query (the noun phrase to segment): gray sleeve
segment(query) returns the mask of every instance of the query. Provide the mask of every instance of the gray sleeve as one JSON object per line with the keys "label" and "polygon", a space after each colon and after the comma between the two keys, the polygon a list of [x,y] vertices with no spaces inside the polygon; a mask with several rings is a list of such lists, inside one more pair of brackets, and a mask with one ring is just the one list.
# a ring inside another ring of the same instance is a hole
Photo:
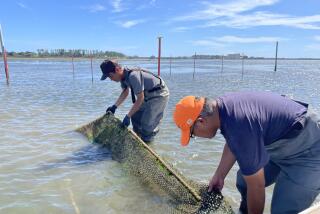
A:
{"label": "gray sleeve", "polygon": [[135,71],[130,74],[129,79],[130,84],[133,89],[134,94],[137,95],[144,91],[144,85],[141,73],[140,71]]}

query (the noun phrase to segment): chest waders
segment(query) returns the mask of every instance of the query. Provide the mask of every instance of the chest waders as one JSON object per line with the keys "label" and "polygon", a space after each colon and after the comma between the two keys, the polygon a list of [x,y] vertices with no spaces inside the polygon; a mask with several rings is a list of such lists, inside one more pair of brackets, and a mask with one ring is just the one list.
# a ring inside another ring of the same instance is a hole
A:
{"label": "chest waders", "polygon": [[[151,142],[159,131],[159,125],[163,117],[165,108],[168,102],[169,96],[169,92],[164,82],[161,78],[150,72],[145,70],[139,69],[133,69],[127,70],[128,72],[127,80],[130,74],[130,73],[136,71],[140,71],[141,79],[141,84],[145,84],[142,76],[142,72],[147,73],[159,79],[161,81],[156,85],[152,88],[148,90],[146,89],[143,91],[144,95],[144,101],[137,112],[131,116],[131,120],[134,132],[140,136],[143,141],[147,142]],[[130,86],[132,101],[135,104],[136,98],[132,86]]]}
{"label": "chest waders", "polygon": [[[298,213],[311,205],[320,192],[320,117],[309,107],[308,107],[302,129],[289,138],[281,139],[266,146],[265,147],[270,157],[270,162],[264,167],[265,187],[275,183],[272,197],[271,208],[271,214],[294,213]],[[237,183],[236,185],[242,197],[240,208],[246,210],[247,204],[246,200],[247,188],[246,183],[239,171],[237,174]]]}
{"label": "chest waders", "polygon": [[[149,71],[141,69],[130,69],[132,70],[128,70],[128,79],[130,75],[130,74],[135,71],[139,71],[141,72],[141,71],[149,74],[159,79],[160,81],[160,83],[151,89],[146,92],[151,93],[162,89],[166,87],[162,84],[162,79],[156,75]],[[132,103],[135,103],[136,102],[136,98],[133,90],[133,88],[130,84],[130,89],[131,93]],[[140,73],[141,82],[143,81],[142,74],[143,73]]]}

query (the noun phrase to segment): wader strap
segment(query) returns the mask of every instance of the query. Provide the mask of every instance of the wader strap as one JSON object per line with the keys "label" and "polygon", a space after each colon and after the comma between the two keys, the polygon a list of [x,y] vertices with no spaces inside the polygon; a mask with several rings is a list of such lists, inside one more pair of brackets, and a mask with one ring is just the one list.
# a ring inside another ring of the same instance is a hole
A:
{"label": "wader strap", "polygon": [[153,88],[149,90],[148,89],[148,93],[151,93],[162,89],[166,87],[162,85],[158,85]]}
{"label": "wader strap", "polygon": [[[130,72],[137,71],[141,71],[149,74],[159,79],[160,80],[160,84],[157,85],[153,88],[149,90],[148,89],[148,93],[149,93],[160,90],[166,87],[162,84],[162,79],[158,76],[149,71],[142,69],[138,69],[134,68],[136,69],[131,69],[129,70],[128,68],[128,76],[132,73]],[[130,89],[131,93],[132,103],[135,103],[136,99],[132,86],[130,84]],[[140,73],[141,75],[141,82],[143,81],[142,77],[142,73]]]}
{"label": "wader strap", "polygon": [[131,95],[132,101],[132,103],[135,103],[136,101],[136,99],[132,86],[130,86]]}
{"label": "wader strap", "polygon": [[153,88],[149,90],[148,89],[148,93],[151,93],[162,89],[166,87],[162,84],[162,79],[158,76],[151,72],[143,69],[139,69],[139,70],[149,74],[152,75],[160,80],[160,84],[157,85]]}
{"label": "wader strap", "polygon": [[[158,76],[151,72],[143,69],[133,69],[135,70],[139,70],[149,74],[152,75],[160,80],[160,84],[158,85],[162,85],[162,79]],[[152,90],[151,88],[150,90]]]}

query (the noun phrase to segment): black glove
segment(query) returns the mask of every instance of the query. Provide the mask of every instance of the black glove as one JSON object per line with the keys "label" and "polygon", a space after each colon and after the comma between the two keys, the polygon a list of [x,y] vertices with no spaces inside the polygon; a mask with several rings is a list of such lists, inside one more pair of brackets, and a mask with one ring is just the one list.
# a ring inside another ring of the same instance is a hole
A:
{"label": "black glove", "polygon": [[130,124],[130,119],[128,115],[126,115],[123,120],[122,122],[122,126],[124,127],[128,127]]}
{"label": "black glove", "polygon": [[117,108],[117,106],[115,105],[108,107],[106,111],[106,113],[108,112],[112,112],[110,113],[114,114]]}

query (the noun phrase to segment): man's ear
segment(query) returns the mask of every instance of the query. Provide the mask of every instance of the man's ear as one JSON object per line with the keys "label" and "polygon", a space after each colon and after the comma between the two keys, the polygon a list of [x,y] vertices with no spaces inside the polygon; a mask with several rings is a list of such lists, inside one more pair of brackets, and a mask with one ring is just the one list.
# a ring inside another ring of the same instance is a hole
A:
{"label": "man's ear", "polygon": [[115,69],[115,73],[119,73],[119,71],[120,71],[118,66],[116,66]]}
{"label": "man's ear", "polygon": [[196,118],[198,119],[196,120],[202,124],[204,124],[206,120],[206,119],[202,117],[198,117],[200,118]]}

